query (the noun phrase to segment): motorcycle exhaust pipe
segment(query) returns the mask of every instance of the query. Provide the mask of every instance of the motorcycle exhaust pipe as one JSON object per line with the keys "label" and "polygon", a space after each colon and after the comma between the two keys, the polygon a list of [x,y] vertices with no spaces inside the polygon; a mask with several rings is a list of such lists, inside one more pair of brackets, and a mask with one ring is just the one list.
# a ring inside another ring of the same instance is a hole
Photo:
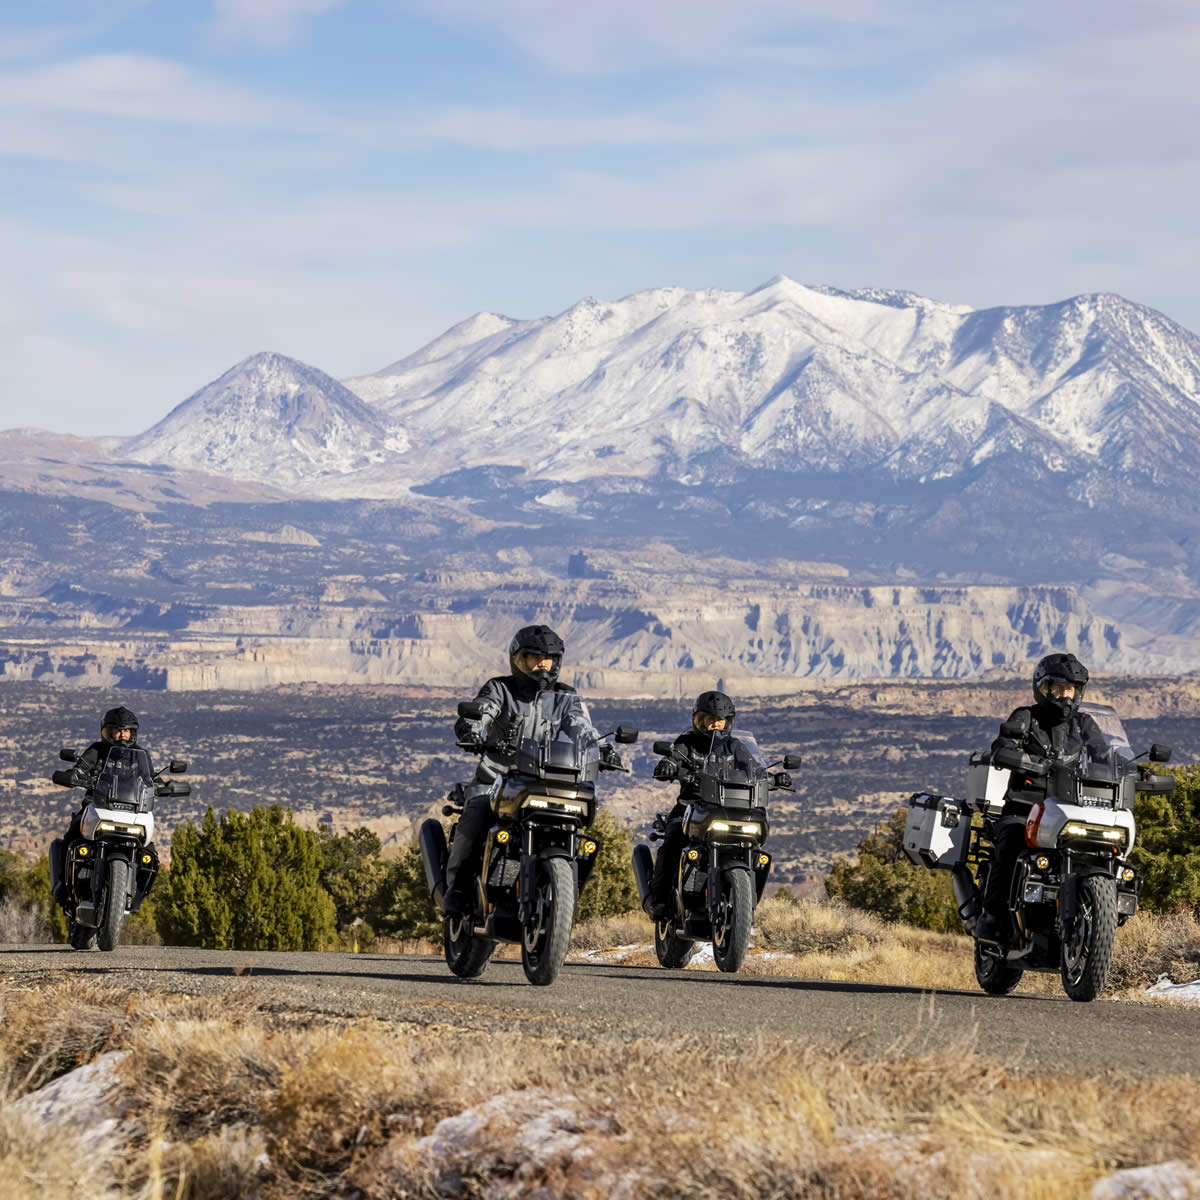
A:
{"label": "motorcycle exhaust pipe", "polygon": [[641,902],[644,908],[648,898],[652,895],[653,862],[650,848],[644,844],[638,844],[633,848],[632,861],[633,871]]}
{"label": "motorcycle exhaust pipe", "polygon": [[957,866],[951,873],[952,888],[959,914],[968,934],[973,934],[981,910],[979,890],[968,870],[963,866]]}
{"label": "motorcycle exhaust pipe", "polygon": [[419,829],[418,842],[427,883],[432,900],[440,913],[444,912],[445,874],[448,854],[444,829],[439,821],[431,818],[425,821]]}

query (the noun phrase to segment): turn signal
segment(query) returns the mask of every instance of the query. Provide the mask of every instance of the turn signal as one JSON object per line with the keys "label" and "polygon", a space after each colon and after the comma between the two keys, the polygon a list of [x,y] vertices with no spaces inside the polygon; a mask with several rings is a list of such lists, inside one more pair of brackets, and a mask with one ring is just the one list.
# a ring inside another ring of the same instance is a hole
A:
{"label": "turn signal", "polygon": [[584,842],[581,847],[582,851],[585,856],[589,856],[595,852],[598,844],[590,840]]}
{"label": "turn signal", "polygon": [[82,857],[86,857],[89,852],[89,848],[86,846],[81,846],[78,850],[79,855]]}
{"label": "turn signal", "polygon": [[505,844],[509,841],[511,836],[510,831],[506,830],[502,830],[497,833],[496,838],[497,842],[501,844]]}
{"label": "turn signal", "polygon": [[1044,870],[1048,869],[1050,862],[1049,858],[1046,856],[1038,856],[1035,860],[1036,867],[1040,870]]}
{"label": "turn signal", "polygon": [[768,865],[770,861],[768,854],[762,853],[758,859],[758,864],[760,867]]}
{"label": "turn signal", "polygon": [[149,854],[144,854],[141,859],[142,863],[149,865],[152,861],[152,856]]}
{"label": "turn signal", "polygon": [[1045,808],[1044,804],[1040,800],[1031,809],[1025,825],[1025,839],[1027,846],[1031,849],[1036,849],[1038,844],[1038,835],[1040,824]]}
{"label": "turn signal", "polygon": [[694,862],[698,860],[699,856],[699,852],[697,849],[693,848],[687,852],[687,857],[689,860]]}
{"label": "turn signal", "polygon": [[1135,877],[1135,871],[1131,868],[1125,867],[1121,872],[1121,877],[1124,882],[1131,882]]}

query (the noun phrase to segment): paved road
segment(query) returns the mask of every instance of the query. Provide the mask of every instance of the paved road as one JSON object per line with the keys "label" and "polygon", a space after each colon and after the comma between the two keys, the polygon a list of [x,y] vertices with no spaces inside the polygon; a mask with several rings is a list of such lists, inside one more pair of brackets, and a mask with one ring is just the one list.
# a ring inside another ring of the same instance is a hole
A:
{"label": "paved road", "polygon": [[257,992],[266,1006],[283,1010],[312,1010],[343,1017],[364,1016],[492,1032],[515,1025],[526,1033],[586,1035],[598,1039],[690,1033],[813,1039],[867,1054],[899,1044],[914,1050],[960,1045],[973,1037],[977,1049],[1022,1069],[1147,1075],[1200,1074],[1200,1009],[1099,1000],[1090,1004],[1020,995],[993,1000],[979,992],[923,992],[912,989],[748,975],[568,963],[553,987],[528,986],[518,962],[494,962],[480,980],[460,981],[451,976],[441,959],[374,955],[215,952],[175,948],[123,948],[110,954],[74,952],[64,947],[31,948],[0,946],[0,981],[38,982],[49,973],[69,972],[123,985],[197,994],[242,987]]}

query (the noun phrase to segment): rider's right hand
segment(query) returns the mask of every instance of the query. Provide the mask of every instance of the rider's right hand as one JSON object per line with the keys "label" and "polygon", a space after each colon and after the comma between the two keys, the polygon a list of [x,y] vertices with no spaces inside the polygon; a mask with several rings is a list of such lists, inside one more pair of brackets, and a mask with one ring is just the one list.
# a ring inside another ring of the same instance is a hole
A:
{"label": "rider's right hand", "polygon": [[653,772],[653,776],[656,780],[663,781],[671,781],[677,779],[678,775],[678,769],[676,764],[671,760],[663,757],[656,765]]}

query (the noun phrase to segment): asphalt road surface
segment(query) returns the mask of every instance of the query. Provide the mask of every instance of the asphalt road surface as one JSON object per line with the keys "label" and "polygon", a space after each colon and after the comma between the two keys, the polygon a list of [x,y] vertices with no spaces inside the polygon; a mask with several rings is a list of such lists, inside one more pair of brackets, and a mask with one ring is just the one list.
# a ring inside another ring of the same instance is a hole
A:
{"label": "asphalt road surface", "polygon": [[812,1040],[845,1048],[847,1054],[873,1054],[893,1046],[909,1050],[970,1046],[1019,1070],[1152,1076],[1200,1073],[1200,1009],[1103,1000],[1081,1005],[1065,999],[1016,995],[995,999],[978,992],[923,992],[915,989],[690,970],[680,971],[568,962],[552,987],[529,986],[518,962],[496,961],[478,981],[454,979],[440,958],[350,954],[224,952],[162,947],[128,947],[110,953],[73,951],[65,947],[0,946],[0,987],[42,982],[61,973],[88,976],[116,985],[197,994],[251,988],[266,1007],[283,1011],[314,1011],[341,1018],[363,1016],[492,1034],[516,1027],[526,1034],[586,1036],[595,1040],[685,1034]]}

